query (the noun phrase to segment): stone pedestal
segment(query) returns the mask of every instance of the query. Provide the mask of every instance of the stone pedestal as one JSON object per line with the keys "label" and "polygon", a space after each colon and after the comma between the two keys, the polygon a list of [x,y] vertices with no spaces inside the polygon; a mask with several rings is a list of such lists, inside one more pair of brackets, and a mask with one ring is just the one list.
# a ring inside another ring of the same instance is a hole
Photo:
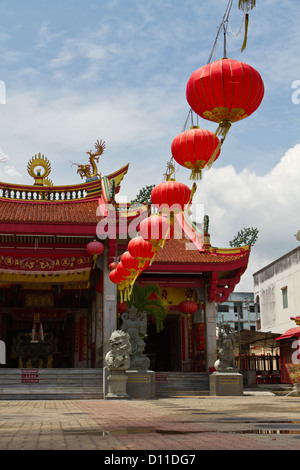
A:
{"label": "stone pedestal", "polygon": [[155,372],[148,370],[127,370],[126,373],[128,378],[127,381],[127,391],[131,398],[140,399],[153,399],[156,397],[155,378]]}
{"label": "stone pedestal", "polygon": [[210,395],[215,396],[239,396],[243,395],[243,378],[242,374],[236,373],[229,373],[215,372],[210,375]]}
{"label": "stone pedestal", "polygon": [[122,399],[126,398],[127,399],[131,397],[127,394],[126,388],[127,378],[127,376],[124,370],[112,370],[108,376],[107,377],[108,388],[108,392],[105,397],[107,399]]}

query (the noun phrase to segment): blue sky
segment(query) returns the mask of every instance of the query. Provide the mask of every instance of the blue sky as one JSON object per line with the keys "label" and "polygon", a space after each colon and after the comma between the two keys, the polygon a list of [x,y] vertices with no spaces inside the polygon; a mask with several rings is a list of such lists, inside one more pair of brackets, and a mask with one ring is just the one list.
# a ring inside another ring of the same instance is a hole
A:
{"label": "blue sky", "polygon": [[[26,168],[28,160],[39,151],[51,161],[52,171],[50,177],[55,185],[81,182],[71,162],[87,163],[87,153],[98,139],[106,140],[106,148],[100,162],[101,174],[109,174],[129,162],[130,168],[122,186],[122,195],[133,198],[144,185],[160,183],[171,155],[170,148],[173,138],[182,131],[189,109],[185,96],[186,83],[194,70],[206,64],[227,4],[227,0],[136,0],[86,1],[7,0],[0,3],[0,78],[6,84],[6,103],[0,105],[0,154],[8,159],[0,167],[0,180],[31,184]],[[233,126],[223,146],[221,155],[211,170],[207,171],[198,186],[196,202],[205,204],[205,212],[209,214],[213,245],[226,247],[237,231],[246,226],[259,227],[259,239],[253,250],[248,283],[240,286],[245,289],[251,287],[252,272],[299,245],[294,236],[300,226],[299,216],[300,104],[292,103],[292,83],[300,79],[299,47],[300,43],[299,4],[293,0],[257,0],[257,7],[251,12],[247,49],[240,53],[244,33],[238,34],[243,18],[235,0],[230,14],[227,38],[227,56],[250,64],[260,72],[265,84],[265,97],[259,109],[249,118]],[[175,178],[190,185],[189,172],[179,167]],[[213,60],[223,57],[223,40],[220,36]],[[214,124],[201,120],[200,127],[216,130]]]}

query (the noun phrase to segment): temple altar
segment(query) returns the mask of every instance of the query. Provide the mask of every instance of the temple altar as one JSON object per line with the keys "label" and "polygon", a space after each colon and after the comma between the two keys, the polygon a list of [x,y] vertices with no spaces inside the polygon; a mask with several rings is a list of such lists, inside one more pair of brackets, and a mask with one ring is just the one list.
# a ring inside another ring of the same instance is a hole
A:
{"label": "temple altar", "polygon": [[32,340],[32,335],[27,333],[21,333],[16,335],[13,339],[12,354],[18,358],[18,368],[51,368],[53,363],[53,357],[56,352],[57,354],[57,338],[51,333],[45,334],[43,341],[36,340]]}

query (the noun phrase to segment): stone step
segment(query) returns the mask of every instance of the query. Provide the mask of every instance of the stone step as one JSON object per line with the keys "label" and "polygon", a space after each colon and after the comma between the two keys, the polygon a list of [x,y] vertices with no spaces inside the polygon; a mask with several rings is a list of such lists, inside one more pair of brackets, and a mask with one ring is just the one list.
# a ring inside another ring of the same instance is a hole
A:
{"label": "stone step", "polygon": [[192,396],[205,395],[209,394],[209,374],[205,373],[201,373],[195,372],[196,373],[176,372],[156,372],[156,397],[187,396]]}
{"label": "stone step", "polygon": [[0,371],[0,400],[9,399],[13,400],[34,399],[103,399],[103,373],[102,369],[2,369]]}
{"label": "stone step", "polygon": [[[22,400],[35,399],[103,399],[103,369],[97,369],[8,369],[0,368],[0,399]],[[156,372],[156,397],[189,396],[205,395],[209,394],[209,375],[204,373],[166,372]]]}

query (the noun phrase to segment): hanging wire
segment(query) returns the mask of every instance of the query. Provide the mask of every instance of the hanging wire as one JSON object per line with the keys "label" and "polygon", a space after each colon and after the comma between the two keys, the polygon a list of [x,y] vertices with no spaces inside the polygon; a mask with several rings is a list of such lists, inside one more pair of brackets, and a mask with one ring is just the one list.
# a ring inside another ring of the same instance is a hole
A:
{"label": "hanging wire", "polygon": [[229,21],[228,24],[228,30],[234,38],[236,38],[241,34],[245,19],[244,16],[243,16],[241,24],[238,31],[237,32],[233,32],[230,26]]}
{"label": "hanging wire", "polygon": [[[225,11],[220,25],[218,29],[216,37],[212,48],[207,62],[208,65],[211,61],[213,55],[214,55],[218,40],[222,30],[223,30],[223,34],[224,46],[223,50],[224,58],[227,56],[226,43],[227,30],[229,25],[229,18],[233,3],[233,0],[229,0]],[[193,113],[192,109],[190,109],[187,117],[185,122],[183,130],[186,130],[189,119],[191,119],[192,125],[194,125],[193,122]],[[198,115],[197,117],[197,126],[198,124]]]}
{"label": "hanging wire", "polygon": [[[227,31],[229,23],[229,18],[233,2],[233,0],[229,0],[216,36],[213,46],[208,59],[207,64],[211,62],[212,57],[215,52],[218,40],[223,28],[224,46],[224,58],[226,58],[226,39]],[[167,179],[174,175],[175,177],[175,170],[174,159],[172,155],[171,158],[167,164],[167,171],[163,176]],[[182,133],[186,130],[190,120],[192,126],[194,126],[194,113],[191,107],[186,118],[183,128]],[[198,114],[197,116],[197,127],[198,125]]]}
{"label": "hanging wire", "polygon": [[[208,63],[210,63],[216,48],[218,40],[222,30],[223,29],[224,34],[224,38],[227,31],[229,17],[231,10],[233,2],[233,0],[229,0],[220,25],[214,42],[211,52],[209,56],[207,64]],[[226,45],[224,45],[225,54],[226,52]]]}

